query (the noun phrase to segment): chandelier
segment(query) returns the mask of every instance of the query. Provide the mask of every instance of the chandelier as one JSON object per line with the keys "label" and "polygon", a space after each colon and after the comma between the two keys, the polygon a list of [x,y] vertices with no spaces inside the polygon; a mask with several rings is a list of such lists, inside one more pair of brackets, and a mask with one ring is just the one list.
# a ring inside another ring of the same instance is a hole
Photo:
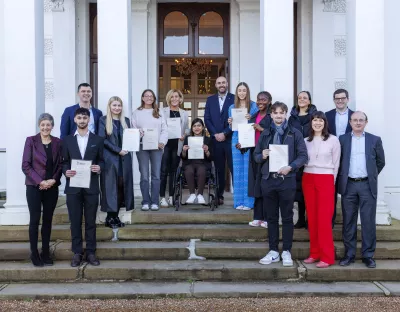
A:
{"label": "chandelier", "polygon": [[183,75],[187,75],[197,70],[199,74],[204,74],[210,71],[211,71],[212,60],[203,58],[182,58],[180,59],[175,59],[176,69],[177,71]]}

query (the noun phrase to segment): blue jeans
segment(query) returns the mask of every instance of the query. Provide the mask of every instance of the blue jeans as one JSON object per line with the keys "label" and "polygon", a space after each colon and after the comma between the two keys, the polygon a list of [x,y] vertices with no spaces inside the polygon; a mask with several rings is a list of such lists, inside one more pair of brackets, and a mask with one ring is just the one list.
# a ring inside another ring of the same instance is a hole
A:
{"label": "blue jeans", "polygon": [[[147,204],[149,205],[154,204],[159,205],[160,180],[161,162],[162,160],[163,150],[142,150],[142,147],[140,147],[140,151],[136,152],[139,166],[139,170],[141,175],[140,180],[140,187],[143,199],[142,201],[142,205]],[[151,196],[150,194],[149,171],[151,165]]]}

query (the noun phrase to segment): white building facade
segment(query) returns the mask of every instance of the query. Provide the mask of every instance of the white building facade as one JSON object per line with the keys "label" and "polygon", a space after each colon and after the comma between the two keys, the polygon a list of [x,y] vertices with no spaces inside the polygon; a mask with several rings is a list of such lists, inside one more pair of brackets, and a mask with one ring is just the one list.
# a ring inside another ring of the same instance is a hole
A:
{"label": "white building facade", "polygon": [[[292,106],[299,90],[311,91],[313,102],[319,110],[326,111],[334,108],[332,93],[340,87],[350,91],[350,109],[365,111],[369,120],[366,130],[382,137],[386,158],[386,166],[380,176],[377,215],[377,223],[389,225],[392,217],[400,219],[400,174],[396,159],[400,152],[400,137],[395,126],[400,112],[400,92],[396,91],[400,83],[400,20],[396,17],[400,9],[400,0],[206,0],[201,3],[188,1],[124,0],[0,0],[0,105],[3,116],[0,126],[0,178],[0,191],[6,191],[7,197],[5,207],[0,209],[0,224],[29,224],[29,215],[25,195],[24,176],[20,168],[25,138],[38,132],[37,117],[44,112],[51,113],[57,122],[52,134],[58,137],[61,115],[65,108],[76,103],[76,86],[83,81],[91,83],[94,90],[93,104],[105,113],[108,100],[114,94],[122,98],[127,116],[140,105],[140,96],[143,90],[149,88],[155,90],[162,106],[167,90],[179,87],[185,94],[184,108],[194,117],[203,117],[206,97],[214,92],[213,85],[219,74],[227,75],[232,93],[240,80],[249,84],[253,100],[259,91],[268,90],[274,98]],[[134,178],[137,186],[140,174],[135,163]],[[184,69],[190,59],[192,66],[191,71]]]}

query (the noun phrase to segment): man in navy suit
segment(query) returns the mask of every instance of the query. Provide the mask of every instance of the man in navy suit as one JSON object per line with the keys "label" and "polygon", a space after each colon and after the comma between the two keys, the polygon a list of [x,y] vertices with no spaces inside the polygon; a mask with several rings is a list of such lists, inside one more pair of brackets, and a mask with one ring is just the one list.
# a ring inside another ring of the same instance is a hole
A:
{"label": "man in navy suit", "polygon": [[[333,94],[333,98],[336,108],[329,111],[325,113],[326,117],[328,121],[328,131],[339,138],[343,134],[351,132],[350,119],[351,114],[352,115],[353,111],[348,108],[349,95],[347,90],[343,89],[337,89]],[[332,219],[332,228],[334,227],[336,216],[337,197],[338,191],[337,185],[336,183],[335,192],[334,211]]]}
{"label": "man in navy suit", "polygon": [[366,114],[357,110],[351,116],[350,122],[352,129],[352,133],[347,133],[339,138],[341,146],[341,162],[338,176],[339,192],[342,196],[343,228],[343,238],[345,249],[345,255],[340,261],[340,266],[347,266],[354,262],[356,252],[357,236],[357,226],[358,210],[360,210],[361,223],[362,227],[362,260],[368,268],[375,268],[376,264],[373,258],[376,245],[376,216],[377,194],[377,183],[378,175],[385,166],[385,157],[383,148],[381,138],[364,131],[368,121]]}
{"label": "man in navy suit", "polygon": [[[104,146],[104,139],[92,133],[87,129],[90,122],[90,113],[88,109],[84,108],[78,108],[75,112],[75,121],[77,128],[75,133],[65,137],[62,147],[63,165],[63,172],[67,179],[65,188],[66,200],[69,217],[71,223],[72,251],[74,255],[71,262],[71,267],[77,267],[81,265],[83,254],[82,225],[82,217],[84,214],[85,222],[86,258],[89,263],[96,266],[100,264],[99,260],[95,257],[96,245],[96,217],[99,200],[99,176],[104,166],[103,150]],[[71,164],[72,160],[80,160],[91,161],[91,175],[89,188],[73,187],[70,186],[70,179],[76,175],[76,170],[71,170]]]}
{"label": "man in navy suit", "polygon": [[101,111],[93,107],[90,102],[92,97],[92,91],[91,86],[87,83],[81,83],[78,87],[78,91],[79,103],[72,106],[66,108],[63,113],[61,118],[60,131],[60,140],[67,136],[75,133],[77,127],[74,121],[74,117],[75,111],[79,108],[87,108],[90,112],[89,131],[96,135],[98,130],[99,118],[103,115]]}
{"label": "man in navy suit", "polygon": [[228,83],[225,77],[218,77],[215,85],[218,91],[218,93],[207,98],[204,117],[206,127],[212,138],[213,143],[214,159],[215,166],[218,172],[219,186],[219,204],[223,204],[223,195],[225,187],[225,162],[227,162],[231,175],[233,171],[231,142],[232,132],[228,123],[228,110],[230,105],[234,103],[234,95],[228,92]]}

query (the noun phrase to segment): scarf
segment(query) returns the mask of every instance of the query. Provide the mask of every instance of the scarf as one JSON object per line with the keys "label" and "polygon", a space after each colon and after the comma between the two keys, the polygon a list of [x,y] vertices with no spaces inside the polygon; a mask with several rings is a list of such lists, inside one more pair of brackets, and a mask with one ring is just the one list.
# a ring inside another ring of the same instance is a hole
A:
{"label": "scarf", "polygon": [[271,127],[275,132],[273,139],[273,144],[282,144],[282,138],[287,127],[287,120],[286,120],[279,126],[278,126],[273,122],[271,123]]}

